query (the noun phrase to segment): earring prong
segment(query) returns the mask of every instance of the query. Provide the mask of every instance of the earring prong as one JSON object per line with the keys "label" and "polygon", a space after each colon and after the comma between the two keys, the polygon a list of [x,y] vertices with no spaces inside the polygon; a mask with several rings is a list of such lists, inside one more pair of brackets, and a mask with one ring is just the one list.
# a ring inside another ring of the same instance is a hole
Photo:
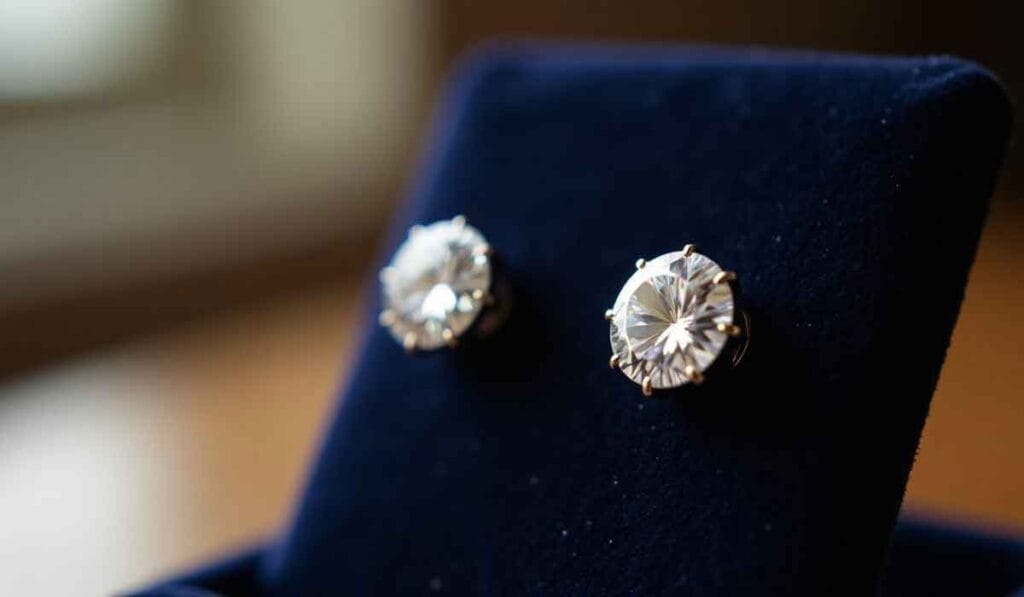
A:
{"label": "earring prong", "polygon": [[453,331],[449,328],[444,328],[442,331],[442,337],[445,342],[449,347],[454,348],[458,345],[458,341]]}
{"label": "earring prong", "polygon": [[417,345],[418,339],[416,333],[409,331],[403,338],[403,347],[406,351],[410,353],[415,352]]}
{"label": "earring prong", "polygon": [[392,325],[396,322],[397,318],[394,312],[389,309],[384,309],[379,315],[378,320],[380,324],[386,327]]}
{"label": "earring prong", "polygon": [[640,258],[635,262],[635,266],[637,270],[642,270],[646,265],[646,260],[642,258]]}
{"label": "earring prong", "polygon": [[650,397],[653,393],[653,389],[652,380],[650,376],[646,376],[642,378],[641,386],[642,392],[645,397]]}
{"label": "earring prong", "polygon": [[467,222],[465,216],[460,214],[455,216],[451,220],[452,225],[457,228],[461,229],[465,227]]}
{"label": "earring prong", "polygon": [[693,365],[687,365],[684,369],[684,376],[691,382],[698,385],[704,381],[704,377],[702,373]]}
{"label": "earring prong", "polygon": [[682,255],[685,257],[690,257],[695,251],[697,247],[693,244],[686,244],[682,250]]}
{"label": "earring prong", "polygon": [[614,316],[614,311],[611,309],[606,309],[604,313],[604,317],[606,321],[610,321]]}
{"label": "earring prong", "polygon": [[612,355],[609,361],[609,367],[613,369],[618,368],[618,367],[620,363],[620,359],[619,355]]}
{"label": "earring prong", "polygon": [[742,329],[737,325],[729,323],[720,323],[716,325],[716,330],[720,332],[728,335],[734,337],[738,336],[742,333]]}
{"label": "earring prong", "polygon": [[712,279],[712,282],[717,285],[726,282],[730,282],[736,280],[736,276],[735,272],[729,271],[721,271],[716,273]]}
{"label": "earring prong", "polygon": [[493,305],[495,302],[494,296],[489,292],[487,292],[481,289],[476,289],[472,291],[471,296],[474,300],[479,301],[484,305],[487,306]]}

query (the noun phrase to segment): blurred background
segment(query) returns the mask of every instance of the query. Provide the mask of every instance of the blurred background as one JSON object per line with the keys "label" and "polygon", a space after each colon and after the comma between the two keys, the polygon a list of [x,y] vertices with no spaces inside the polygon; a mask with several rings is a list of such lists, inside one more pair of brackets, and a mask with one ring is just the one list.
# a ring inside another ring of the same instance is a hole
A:
{"label": "blurred background", "polygon": [[[364,311],[362,296],[380,232],[412,176],[444,74],[466,47],[496,38],[749,44],[906,54],[955,53],[980,61],[999,73],[1014,97],[1024,97],[1024,56],[1019,9],[1001,1],[943,4],[923,0],[836,2],[537,0],[485,3],[462,0],[247,0],[3,0],[0,11],[0,594],[106,594],[137,585],[270,534],[284,522],[348,364]],[[1018,144],[1010,151],[910,482],[906,510],[1024,533],[1024,419],[1021,335],[1024,330],[1024,169]]]}

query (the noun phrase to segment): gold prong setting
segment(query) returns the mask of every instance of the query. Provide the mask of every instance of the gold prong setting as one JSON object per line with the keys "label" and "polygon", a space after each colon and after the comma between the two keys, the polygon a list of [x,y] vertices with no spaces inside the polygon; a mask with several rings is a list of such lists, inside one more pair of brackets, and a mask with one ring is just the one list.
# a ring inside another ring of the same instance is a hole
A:
{"label": "gold prong setting", "polygon": [[704,379],[703,373],[697,369],[696,365],[686,365],[684,368],[684,375],[691,383],[699,385],[699,384],[703,383]]}
{"label": "gold prong setting", "polygon": [[417,353],[446,347],[453,348],[460,344],[460,339],[478,318],[483,309],[494,302],[491,292],[493,249],[480,232],[469,224],[465,216],[457,215],[449,219],[423,225],[419,224],[412,226],[404,242],[399,246],[391,260],[378,274],[384,306],[378,317],[379,321],[408,353]]}
{"label": "gold prong setting", "polygon": [[634,273],[623,286],[613,306],[605,312],[605,319],[609,322],[612,354],[608,364],[641,386],[642,395],[650,396],[661,390],[701,384],[705,381],[705,374],[723,352],[731,339],[744,335],[744,330],[733,321],[736,316],[732,283],[738,276],[697,251],[695,244],[685,244],[682,249],[647,260],[637,259]]}
{"label": "gold prong setting", "polygon": [[736,273],[729,271],[720,271],[713,276],[712,281],[715,285],[731,282],[736,280]]}
{"label": "gold prong setting", "polygon": [[737,337],[741,335],[742,331],[741,327],[735,324],[731,323],[716,323],[716,330],[721,333],[725,334],[731,337]]}
{"label": "gold prong setting", "polygon": [[412,331],[409,331],[403,336],[402,341],[403,348],[410,353],[416,352],[418,340],[416,333]]}

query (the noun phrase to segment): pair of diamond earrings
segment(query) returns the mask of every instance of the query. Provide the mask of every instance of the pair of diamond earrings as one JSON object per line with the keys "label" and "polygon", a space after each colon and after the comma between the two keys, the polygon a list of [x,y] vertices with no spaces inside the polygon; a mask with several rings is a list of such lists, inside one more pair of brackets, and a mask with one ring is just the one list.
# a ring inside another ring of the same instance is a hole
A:
{"label": "pair of diamond earrings", "polygon": [[[645,397],[657,390],[702,383],[707,372],[723,353],[731,352],[730,364],[737,365],[745,352],[749,341],[749,318],[734,305],[736,275],[695,250],[694,245],[686,245],[680,250],[667,253],[648,261],[641,258],[604,318],[609,322],[612,353],[609,364],[640,386]],[[494,327],[494,321],[484,324],[484,313],[495,306],[494,252],[480,231],[468,225],[463,215],[424,226],[414,226],[389,263],[379,272],[385,306],[378,319],[409,353],[455,346],[473,329]]]}

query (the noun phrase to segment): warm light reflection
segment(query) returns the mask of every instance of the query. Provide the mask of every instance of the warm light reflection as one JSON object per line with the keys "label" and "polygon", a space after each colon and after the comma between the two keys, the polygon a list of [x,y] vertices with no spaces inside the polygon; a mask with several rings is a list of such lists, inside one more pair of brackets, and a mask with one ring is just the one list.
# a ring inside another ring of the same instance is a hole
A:
{"label": "warm light reflection", "polygon": [[286,519],[327,413],[352,334],[358,287],[347,285],[222,318],[54,368],[0,388],[0,595],[108,595],[148,582],[267,535]]}
{"label": "warm light reflection", "polygon": [[152,433],[140,425],[142,411],[132,403],[141,400],[157,404],[167,398],[161,388],[146,379],[146,369],[128,359],[89,361],[65,367],[3,390],[0,396],[0,527],[4,533],[0,546],[0,595],[52,594],[88,594],[108,587],[110,574],[127,574],[158,554],[166,521],[150,516],[183,480],[175,463],[174,441],[167,432]]}

